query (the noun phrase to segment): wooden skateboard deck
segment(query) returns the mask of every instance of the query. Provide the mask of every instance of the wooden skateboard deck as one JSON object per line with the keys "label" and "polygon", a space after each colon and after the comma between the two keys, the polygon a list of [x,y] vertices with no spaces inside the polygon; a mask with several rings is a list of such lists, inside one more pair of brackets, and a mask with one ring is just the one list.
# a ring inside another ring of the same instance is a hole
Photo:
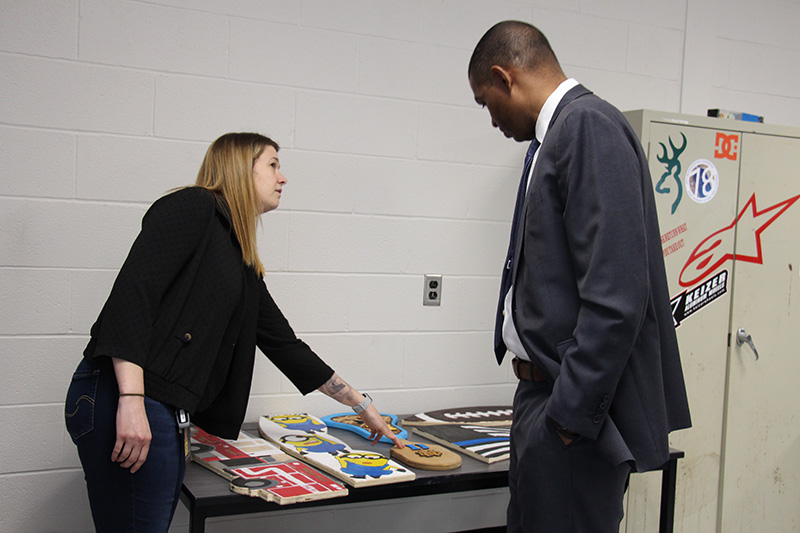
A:
{"label": "wooden skateboard deck", "polygon": [[196,426],[191,427],[191,441],[192,461],[231,481],[230,487],[233,492],[253,497],[257,497],[283,505],[348,495],[347,488],[304,463],[295,460],[275,446],[261,438],[241,431],[238,440],[227,440],[209,434]]}
{"label": "wooden skateboard deck", "polygon": [[508,459],[510,454],[510,425],[502,426],[460,425],[450,424],[417,426],[413,428],[413,432],[451,449],[464,453],[483,462],[490,463]]}
{"label": "wooden skateboard deck", "polygon": [[394,445],[390,450],[391,457],[411,467],[426,470],[439,471],[452,470],[460,467],[462,463],[461,457],[456,453],[438,445],[401,440],[405,446],[402,450]]}
{"label": "wooden skateboard deck", "polygon": [[[357,434],[365,439],[369,439],[371,431],[361,418],[351,412],[330,415],[320,419],[329,427],[350,431]],[[381,416],[395,435],[401,439],[407,438],[408,432],[398,426],[398,417],[395,415],[381,414]],[[389,444],[393,444],[391,440],[383,435],[378,441]]]}
{"label": "wooden skateboard deck", "polygon": [[[307,431],[295,428],[298,424],[286,423],[285,415],[261,416],[259,423],[259,431],[263,437],[275,443],[285,452],[314,466],[354,487],[378,485],[415,480],[415,474],[381,454],[371,451],[353,450],[345,443],[327,433],[327,426],[324,430],[316,429]],[[307,414],[295,415],[323,425],[321,420]]]}
{"label": "wooden skateboard deck", "polygon": [[467,407],[444,409],[420,413],[403,419],[402,424],[406,426],[419,426],[445,424],[491,425],[503,426],[510,425],[512,421],[512,406],[478,406],[476,407]]}

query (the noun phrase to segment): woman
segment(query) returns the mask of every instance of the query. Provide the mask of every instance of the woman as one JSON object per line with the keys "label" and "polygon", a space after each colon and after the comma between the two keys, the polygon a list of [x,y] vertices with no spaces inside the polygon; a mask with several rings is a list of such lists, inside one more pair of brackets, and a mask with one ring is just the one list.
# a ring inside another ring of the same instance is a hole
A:
{"label": "woman", "polygon": [[182,188],[156,201],[143,218],[141,231],[118,275],[110,295],[91,331],[91,338],[69,388],[65,408],[66,423],[83,465],[94,522],[98,531],[167,531],[176,506],[185,470],[183,441],[176,416],[188,412],[193,423],[223,438],[236,438],[244,419],[257,345],[304,395],[316,389],[356,410],[372,430],[373,445],[383,434],[400,444],[367,397],[349,386],[304,343],[298,339],[270,295],[263,281],[264,269],[256,249],[256,228],[260,215],[277,208],[286,179],[280,171],[277,143],[256,133],[228,133],[211,143],[199,171],[195,187]]}

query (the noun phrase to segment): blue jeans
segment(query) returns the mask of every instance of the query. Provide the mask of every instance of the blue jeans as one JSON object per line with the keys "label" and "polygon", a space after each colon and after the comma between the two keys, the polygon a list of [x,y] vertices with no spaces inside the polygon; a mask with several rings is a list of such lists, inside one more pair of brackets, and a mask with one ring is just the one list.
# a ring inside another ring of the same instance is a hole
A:
{"label": "blue jeans", "polygon": [[65,404],[65,418],[67,429],[77,448],[84,471],[93,519],[97,532],[167,532],[179,498],[185,470],[182,438],[178,431],[175,408],[146,397],[145,406],[152,437],[146,461],[134,475],[111,459],[116,437],[116,417],[118,398],[118,388],[112,363],[107,357],[91,361],[83,359],[74,373]]}

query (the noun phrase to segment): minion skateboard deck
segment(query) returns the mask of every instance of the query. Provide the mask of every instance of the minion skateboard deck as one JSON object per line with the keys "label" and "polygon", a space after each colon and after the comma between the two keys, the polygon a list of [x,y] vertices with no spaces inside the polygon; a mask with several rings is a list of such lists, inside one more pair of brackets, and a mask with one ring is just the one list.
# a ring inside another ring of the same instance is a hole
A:
{"label": "minion skateboard deck", "polygon": [[193,461],[230,481],[230,487],[233,492],[253,497],[257,497],[283,505],[348,495],[347,488],[304,463],[295,460],[270,443],[261,438],[241,431],[237,440],[227,440],[209,434],[196,426],[191,427],[191,448]]}
{"label": "minion skateboard deck", "polygon": [[378,485],[415,480],[415,474],[394,461],[378,453],[371,451],[353,450],[345,443],[328,434],[326,425],[318,418],[305,414],[262,416],[259,421],[259,430],[262,436],[278,445],[285,452],[308,463],[334,477],[354,487]]}

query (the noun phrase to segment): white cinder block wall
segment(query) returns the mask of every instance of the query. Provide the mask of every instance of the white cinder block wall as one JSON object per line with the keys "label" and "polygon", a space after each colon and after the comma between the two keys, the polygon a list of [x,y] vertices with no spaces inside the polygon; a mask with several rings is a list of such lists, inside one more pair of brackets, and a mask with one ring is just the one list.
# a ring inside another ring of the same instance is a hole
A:
{"label": "white cinder block wall", "polygon": [[[371,392],[383,411],[402,413],[443,406],[510,403],[514,380],[507,365],[498,369],[491,352],[494,305],[520,164],[526,147],[508,141],[490,127],[488,114],[474,105],[465,70],[475,41],[495,22],[510,17],[534,22],[548,35],[567,72],[622,109],[646,108],[700,114],[712,106],[763,114],[768,122],[800,126],[800,42],[794,27],[800,16],[800,5],[792,1],[486,0],[228,0],[0,0],[0,356],[0,531],[88,531],[91,525],[78,457],[63,427],[62,398],[94,320],[135,235],[146,206],[171,188],[192,183],[207,143],[226,131],[254,130],[276,138],[288,183],[280,209],[264,217],[260,245],[272,292],[299,334],[356,387]],[[327,415],[338,407],[319,393],[303,398],[261,357],[254,378],[248,420],[273,410],[304,410]],[[422,307],[423,273],[444,275],[442,307]],[[186,514],[181,508],[173,529],[185,528]]]}

